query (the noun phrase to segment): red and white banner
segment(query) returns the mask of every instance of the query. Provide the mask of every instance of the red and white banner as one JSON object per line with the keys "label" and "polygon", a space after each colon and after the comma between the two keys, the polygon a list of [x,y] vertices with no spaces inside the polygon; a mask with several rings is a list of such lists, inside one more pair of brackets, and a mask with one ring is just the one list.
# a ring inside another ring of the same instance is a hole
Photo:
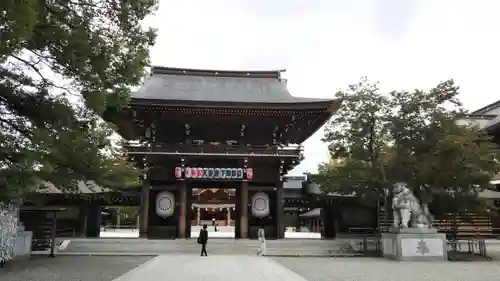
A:
{"label": "red and white banner", "polygon": [[178,179],[186,178],[187,179],[214,179],[241,180],[252,180],[254,176],[252,168],[245,168],[247,169],[239,168],[213,168],[191,167],[175,167],[175,178]]}

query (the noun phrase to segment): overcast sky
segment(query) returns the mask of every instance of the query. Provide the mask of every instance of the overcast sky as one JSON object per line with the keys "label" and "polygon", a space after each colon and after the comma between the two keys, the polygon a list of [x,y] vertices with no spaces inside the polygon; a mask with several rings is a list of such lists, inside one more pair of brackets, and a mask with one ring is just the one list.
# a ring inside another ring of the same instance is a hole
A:
{"label": "overcast sky", "polygon": [[[327,98],[365,75],[372,81],[380,81],[382,90],[428,88],[452,77],[461,87],[461,98],[467,108],[475,109],[499,99],[499,92],[493,81],[499,76],[500,58],[500,0],[276,0],[160,0],[160,8],[154,16],[146,20],[145,24],[159,29],[157,42],[151,52],[152,65],[187,68],[226,69],[285,69],[290,92],[293,96]],[[322,128],[305,143],[305,161],[290,173],[297,176],[306,171],[315,172],[319,163],[327,159],[326,146],[319,141],[323,133]]]}

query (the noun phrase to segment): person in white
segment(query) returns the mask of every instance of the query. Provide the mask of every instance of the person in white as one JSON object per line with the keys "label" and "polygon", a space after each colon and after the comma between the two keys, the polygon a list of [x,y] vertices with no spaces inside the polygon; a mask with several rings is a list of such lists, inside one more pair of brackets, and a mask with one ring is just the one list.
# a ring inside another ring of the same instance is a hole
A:
{"label": "person in white", "polygon": [[257,255],[263,256],[266,255],[266,244],[264,227],[262,226],[261,226],[258,231],[258,237],[260,244],[260,248],[257,253]]}

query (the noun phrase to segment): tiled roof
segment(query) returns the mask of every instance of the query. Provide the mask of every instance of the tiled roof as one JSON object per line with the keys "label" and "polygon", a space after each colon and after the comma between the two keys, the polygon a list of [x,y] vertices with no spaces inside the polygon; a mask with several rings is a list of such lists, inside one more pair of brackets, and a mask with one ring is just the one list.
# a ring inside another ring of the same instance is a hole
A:
{"label": "tiled roof", "polygon": [[280,78],[281,71],[226,71],[204,70],[183,69],[160,67],[152,67],[151,75],[145,79],[144,84],[138,91],[132,94],[133,99],[164,101],[187,101],[210,102],[247,103],[260,103],[283,104],[327,102],[332,101],[327,99],[303,98],[291,96],[286,87],[286,80]]}
{"label": "tiled roof", "polygon": [[[73,191],[76,193],[90,194],[88,193],[100,193],[107,192],[110,191],[97,185],[95,182],[91,181],[86,182],[82,181],[78,181],[78,190]],[[39,192],[42,193],[54,194],[55,193],[61,193],[63,192],[59,189],[53,184],[49,182],[48,182],[44,184],[44,188],[40,189]]]}

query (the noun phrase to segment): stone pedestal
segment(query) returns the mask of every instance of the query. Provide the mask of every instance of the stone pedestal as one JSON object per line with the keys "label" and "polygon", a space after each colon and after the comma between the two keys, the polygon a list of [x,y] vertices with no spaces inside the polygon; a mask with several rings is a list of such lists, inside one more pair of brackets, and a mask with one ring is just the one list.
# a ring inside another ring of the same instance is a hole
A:
{"label": "stone pedestal", "polygon": [[382,234],[382,248],[384,257],[395,260],[402,261],[447,261],[447,247],[445,234],[437,232],[437,229],[421,228],[396,228]]}
{"label": "stone pedestal", "polygon": [[14,258],[17,259],[27,259],[31,258],[31,248],[32,242],[33,232],[29,231],[23,231],[18,233],[14,240]]}

